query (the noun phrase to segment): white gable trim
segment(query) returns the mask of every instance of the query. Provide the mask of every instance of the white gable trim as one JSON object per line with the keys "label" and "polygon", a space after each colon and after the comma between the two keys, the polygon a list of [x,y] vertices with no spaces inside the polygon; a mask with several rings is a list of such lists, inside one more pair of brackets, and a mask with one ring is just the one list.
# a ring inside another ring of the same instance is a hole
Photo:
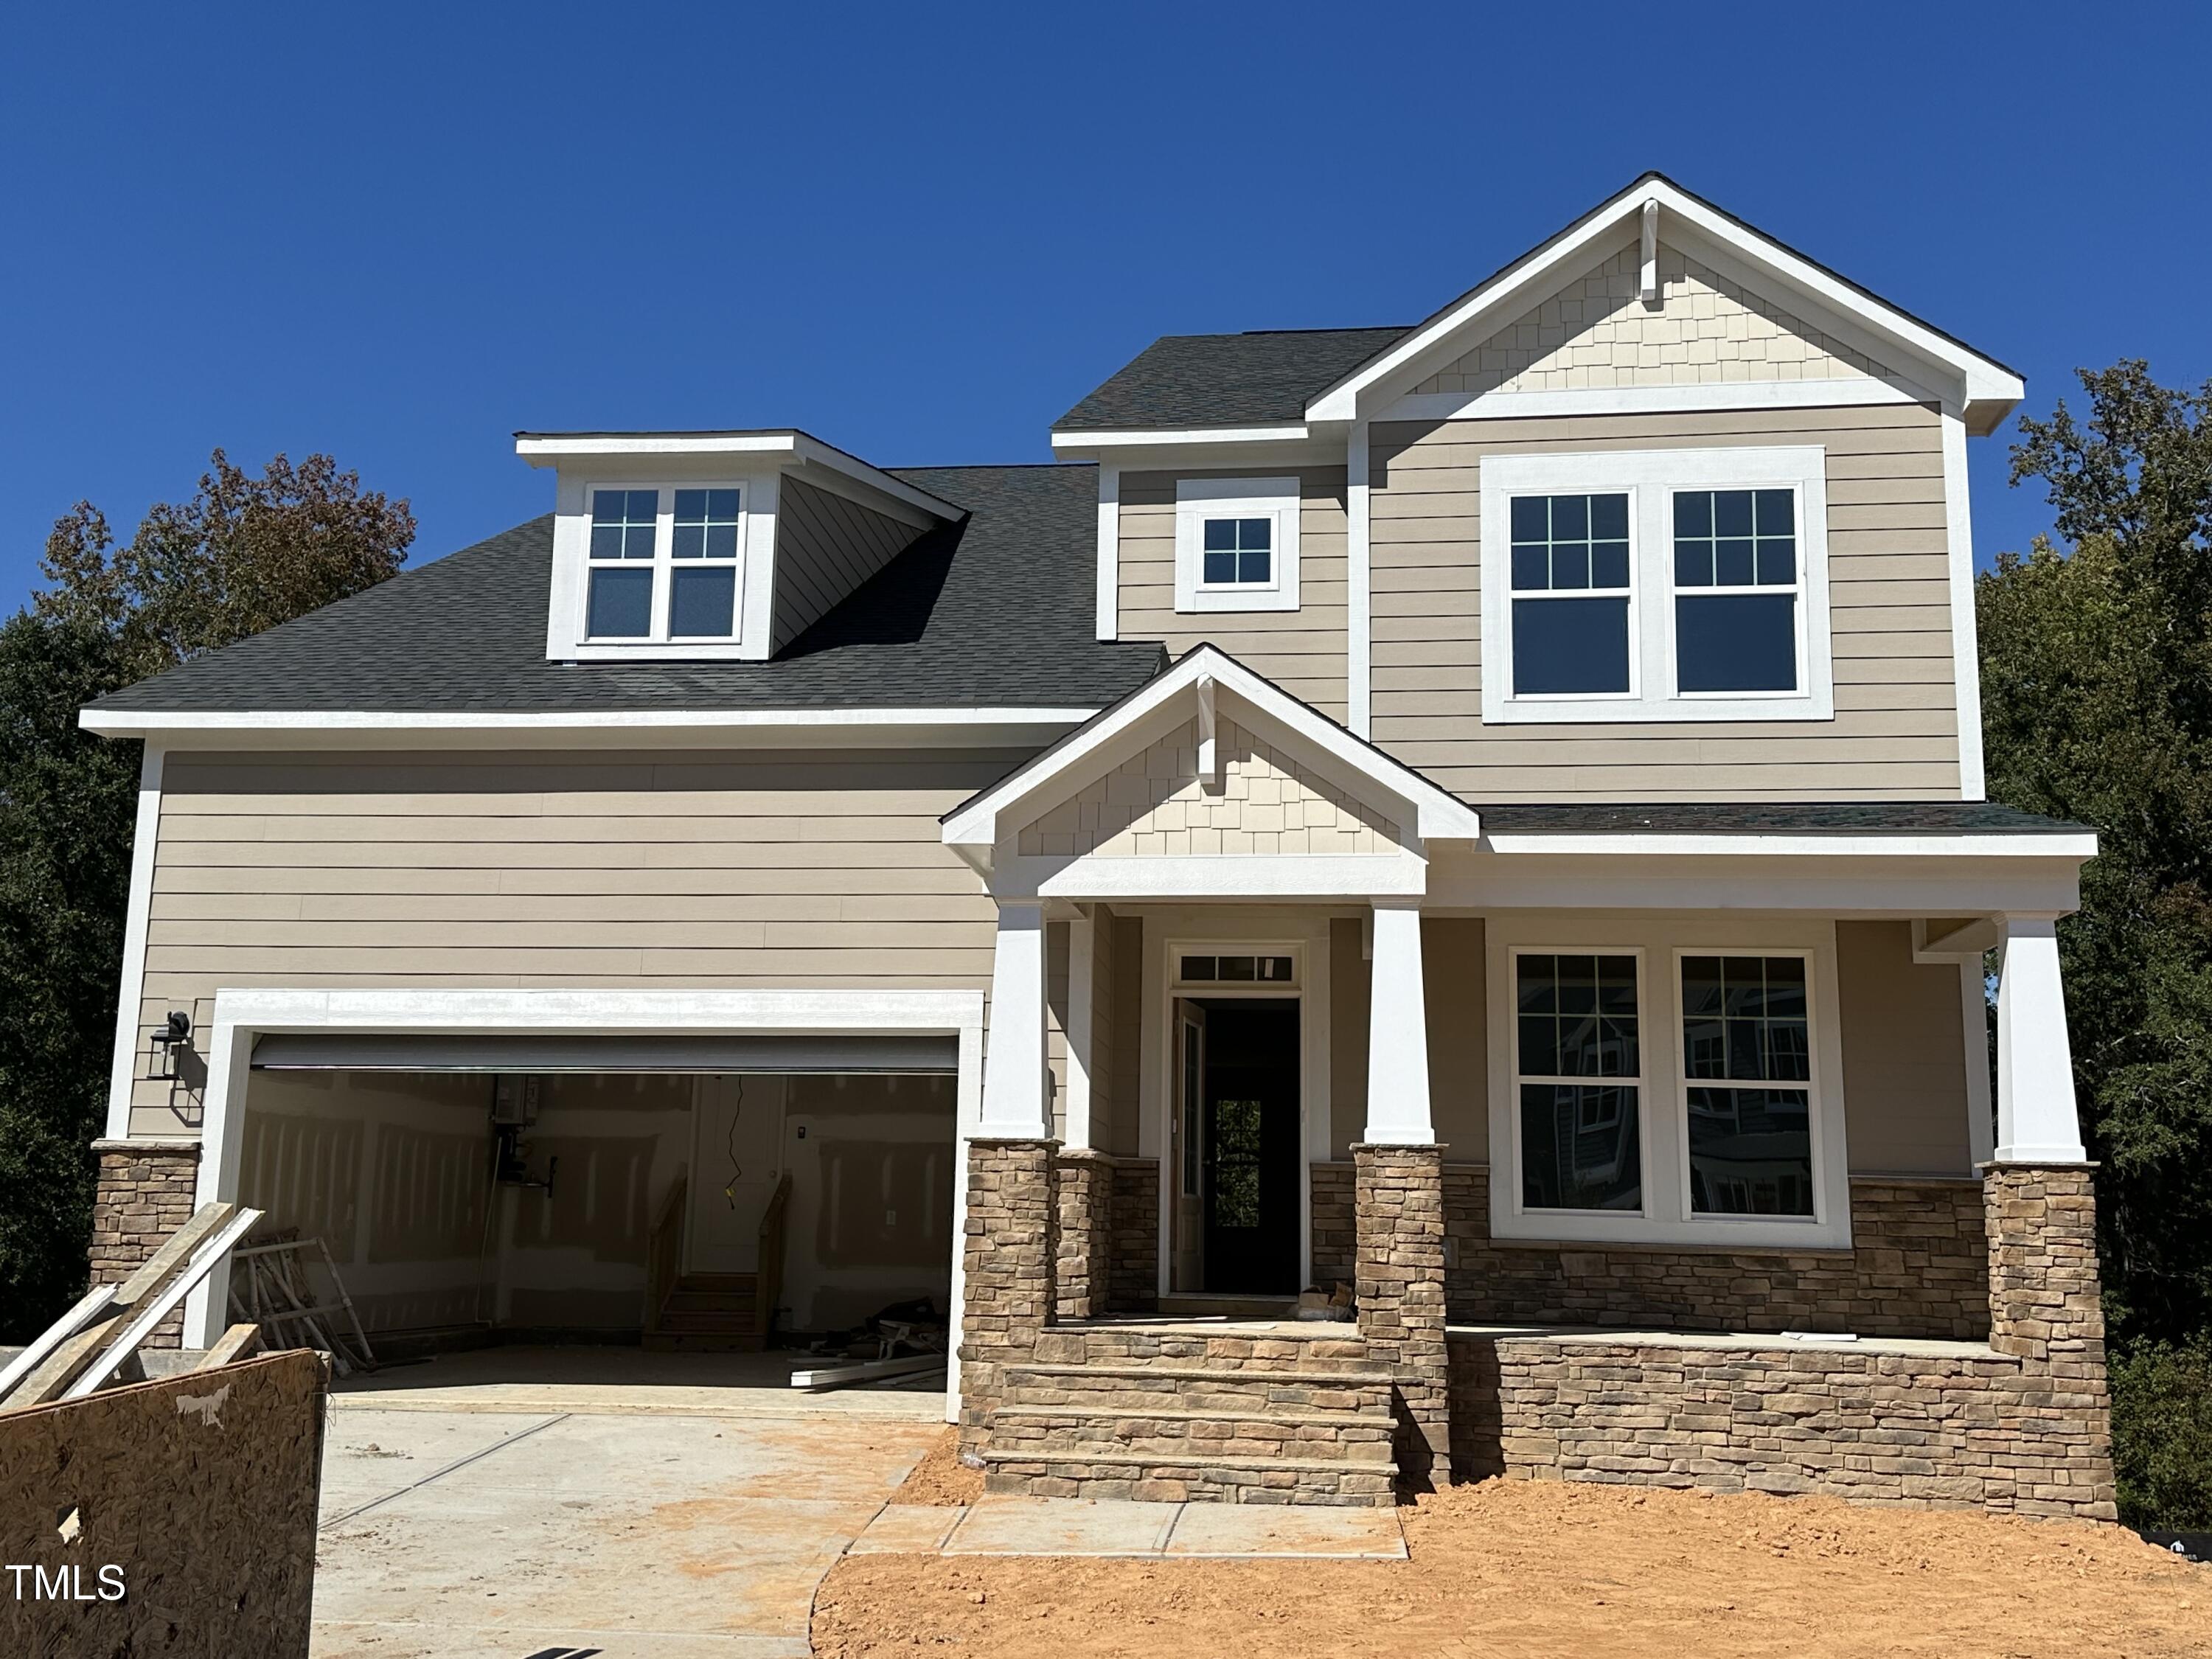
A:
{"label": "white gable trim", "polygon": [[1420,368],[1461,343],[1486,337],[1550,294],[1570,272],[1630,244],[1641,234],[1645,204],[1656,202],[1661,210],[1661,236],[1732,256],[1732,277],[1748,266],[1799,307],[1813,309],[1808,324],[1838,319],[1838,337],[1856,345],[1851,336],[1881,343],[1878,356],[1904,370],[1923,370],[1965,408],[1970,429],[1987,431],[2024,395],[2024,385],[2012,371],[1870,296],[1764,235],[1741,224],[1660,177],[1652,174],[1635,183],[1560,236],[1535,250],[1307,404],[1308,423],[1369,417],[1418,377]]}
{"label": "white gable trim", "polygon": [[1431,422],[1459,419],[1497,419],[1546,416],[1696,412],[1917,404],[1933,400],[1933,395],[1885,379],[1856,379],[1594,387],[1556,391],[1408,393],[1377,411],[1375,420]]}
{"label": "white gable trim", "polygon": [[945,844],[988,854],[1024,809],[1042,811],[1100,771],[1128,740],[1145,736],[1187,697],[1195,708],[1201,680],[1212,680],[1217,694],[1242,706],[1234,712],[1262,729],[1276,726],[1333,763],[1331,769],[1365,782],[1393,804],[1401,823],[1421,840],[1474,840],[1481,831],[1475,810],[1361,740],[1212,646],[1202,646],[1042,755],[946,816],[942,834]]}

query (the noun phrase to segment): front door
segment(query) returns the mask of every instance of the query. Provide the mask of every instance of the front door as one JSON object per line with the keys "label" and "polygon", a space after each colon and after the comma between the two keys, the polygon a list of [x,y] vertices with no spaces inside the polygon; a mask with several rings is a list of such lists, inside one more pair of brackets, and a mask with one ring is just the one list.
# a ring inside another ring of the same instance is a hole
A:
{"label": "front door", "polygon": [[1299,1290],[1299,1003],[1290,999],[1210,1001],[1206,1009],[1202,1138],[1205,1291],[1212,1294],[1289,1296]]}

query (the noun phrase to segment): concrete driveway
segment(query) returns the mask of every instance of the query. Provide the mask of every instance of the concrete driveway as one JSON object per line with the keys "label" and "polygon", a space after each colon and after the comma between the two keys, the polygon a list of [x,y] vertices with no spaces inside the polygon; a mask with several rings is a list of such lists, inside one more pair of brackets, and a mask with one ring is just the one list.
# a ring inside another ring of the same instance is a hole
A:
{"label": "concrete driveway", "polygon": [[942,1431],[942,1393],[860,1391],[819,1396],[797,1395],[781,1382],[788,1364],[767,1356],[663,1355],[583,1348],[489,1351],[389,1370],[334,1394],[325,1455],[314,1603],[316,1659],[780,1659],[806,1655],[808,1610],[816,1584]]}

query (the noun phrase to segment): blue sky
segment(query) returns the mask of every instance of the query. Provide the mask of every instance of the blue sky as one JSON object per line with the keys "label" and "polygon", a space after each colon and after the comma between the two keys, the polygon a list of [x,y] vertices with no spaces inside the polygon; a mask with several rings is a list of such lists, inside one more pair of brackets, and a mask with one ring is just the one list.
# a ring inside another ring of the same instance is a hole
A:
{"label": "blue sky", "polygon": [[[881,465],[1046,459],[1050,420],[1158,333],[1411,321],[1652,167],[2024,372],[2033,411],[2072,388],[2072,368],[2142,355],[2169,383],[2212,376],[2203,87],[2212,32],[2204,12],[2022,8],[1798,9],[1210,7],[1109,8],[228,7],[15,9],[0,140],[12,224],[0,276],[0,606],[21,602],[52,519],[88,496],[126,533],[150,501],[187,495],[215,445],[245,464],[322,449],[416,507],[421,560],[546,509],[551,483],[513,456],[515,428],[801,425]],[[1984,558],[2048,522],[2039,495],[2006,489],[2002,441],[1973,445],[1976,542]]]}

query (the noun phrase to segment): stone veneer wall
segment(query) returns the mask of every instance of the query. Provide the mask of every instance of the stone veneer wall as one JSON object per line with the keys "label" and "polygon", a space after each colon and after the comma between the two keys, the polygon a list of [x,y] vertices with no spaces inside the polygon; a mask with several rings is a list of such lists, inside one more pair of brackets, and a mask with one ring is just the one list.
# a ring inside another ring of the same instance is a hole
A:
{"label": "stone veneer wall", "polygon": [[[119,1283],[131,1276],[170,1235],[189,1220],[194,1210],[200,1150],[198,1141],[177,1139],[146,1140],[100,1139],[92,1143],[100,1164],[88,1257],[92,1285]],[[176,1347],[181,1343],[182,1309],[167,1316],[148,1340],[148,1346]]]}
{"label": "stone veneer wall", "polygon": [[981,1445],[990,1411],[1002,1395],[1004,1366],[1030,1358],[1051,1313],[1058,1231],[1052,1168],[1055,1144],[1045,1139],[975,1139],[969,1141],[967,1212],[963,1219],[964,1299],[960,1334],[961,1443],[965,1449]]}
{"label": "stone veneer wall", "polygon": [[1087,1320],[1104,1313],[1109,1304],[1113,1237],[1113,1162],[1108,1155],[1089,1149],[1055,1150],[1052,1165],[1056,1227],[1054,1298],[1054,1317],[1063,1321]]}
{"label": "stone veneer wall", "polygon": [[1452,1245],[1445,1284],[1455,1322],[1644,1323],[1674,1329],[1750,1332],[1814,1329],[1887,1336],[1980,1340],[1990,1330],[1988,1261],[1982,1182],[1967,1179],[1854,1178],[1850,1183],[1854,1246],[1850,1251],[1704,1249],[1525,1243],[1490,1238],[1487,1166],[1450,1164],[1443,1170],[1447,1231]]}
{"label": "stone veneer wall", "polygon": [[1444,1277],[1444,1225],[1440,1147],[1362,1145],[1353,1146],[1356,1185],[1358,1328],[1371,1359],[1397,1368],[1395,1407],[1400,1419],[1395,1449],[1401,1489],[1416,1492],[1452,1480]]}
{"label": "stone veneer wall", "polygon": [[1311,1285],[1325,1291],[1339,1283],[1353,1284],[1357,1272],[1356,1182],[1353,1165],[1342,1163],[1316,1163],[1310,1166],[1311,1243]]}
{"label": "stone veneer wall", "polygon": [[1991,1328],[1989,1344],[1893,1340],[1814,1347],[1753,1337],[1453,1334],[1449,1345],[1455,1467],[1462,1474],[1825,1494],[2100,1520],[2116,1518],[2090,1171],[2084,1166],[1991,1167],[1984,1189]]}
{"label": "stone veneer wall", "polygon": [[1112,1228],[1108,1308],[1112,1312],[1151,1312],[1158,1307],[1159,1164],[1152,1158],[1118,1158],[1113,1159],[1111,1182]]}

